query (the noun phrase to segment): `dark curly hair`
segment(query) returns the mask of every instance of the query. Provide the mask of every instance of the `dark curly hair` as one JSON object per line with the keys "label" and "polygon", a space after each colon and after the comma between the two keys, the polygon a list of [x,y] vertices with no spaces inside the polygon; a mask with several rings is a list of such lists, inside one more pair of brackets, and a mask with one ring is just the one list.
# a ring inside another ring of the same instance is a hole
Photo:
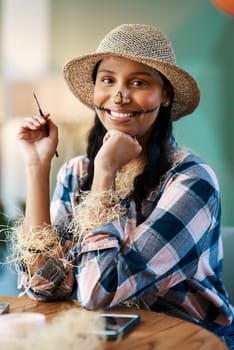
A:
{"label": "dark curly hair", "polygon": [[[171,167],[171,145],[170,141],[172,133],[171,108],[171,102],[170,105],[166,107],[161,106],[157,117],[154,123],[151,135],[149,139],[146,154],[146,164],[142,173],[137,176],[134,180],[134,187],[131,195],[136,205],[137,219],[137,225],[144,221],[141,209],[142,205],[142,201],[146,198],[150,191],[158,186],[161,178]],[[91,189],[94,173],[94,160],[103,143],[103,137],[107,131],[100,121],[96,114],[94,124],[89,133],[88,139],[87,154],[89,161],[88,172],[86,177],[81,185],[81,190],[86,191]],[[173,90],[168,80],[163,75],[164,85],[170,96],[170,101],[173,102]],[[93,76],[94,82],[98,66],[98,64],[95,68]]]}

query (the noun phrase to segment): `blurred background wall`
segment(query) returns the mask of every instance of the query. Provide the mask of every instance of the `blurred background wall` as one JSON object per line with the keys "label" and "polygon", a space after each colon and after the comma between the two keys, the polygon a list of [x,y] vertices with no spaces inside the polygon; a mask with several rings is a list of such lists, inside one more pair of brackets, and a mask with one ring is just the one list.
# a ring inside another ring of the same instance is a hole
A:
{"label": "blurred background wall", "polygon": [[[60,157],[53,160],[51,180],[51,190],[53,190],[57,170],[66,159],[85,150],[87,131],[93,119],[92,112],[74,98],[63,81],[62,68],[65,62],[78,55],[94,51],[98,43],[107,32],[121,23],[144,23],[156,26],[166,33],[172,41],[177,57],[177,64],[191,73],[198,82],[201,90],[201,102],[197,110],[190,116],[174,124],[174,133],[180,144],[186,146],[204,158],[214,168],[219,180],[222,199],[222,225],[229,226],[234,225],[234,155],[232,142],[234,127],[233,102],[234,96],[233,90],[234,72],[233,68],[234,56],[234,17],[220,11],[210,0],[120,0],[116,1],[106,0],[93,1],[89,0],[0,0],[0,143],[0,162],[1,166],[0,181],[0,200],[2,208],[4,224],[21,212],[24,204],[25,194],[24,173],[15,140],[16,131],[22,117],[38,113],[32,93],[35,92],[41,104],[43,111],[50,112],[53,120],[58,124],[60,138],[59,151]],[[6,267],[0,276],[0,294],[15,294],[15,278],[11,279],[12,286],[7,277],[11,272]],[[6,252],[2,248],[0,258],[2,262],[6,257]]]}

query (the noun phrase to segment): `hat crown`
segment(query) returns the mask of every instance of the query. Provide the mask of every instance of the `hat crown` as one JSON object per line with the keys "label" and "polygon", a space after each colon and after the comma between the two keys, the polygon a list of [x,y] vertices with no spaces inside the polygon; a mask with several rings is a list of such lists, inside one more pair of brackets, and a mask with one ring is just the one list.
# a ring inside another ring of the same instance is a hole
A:
{"label": "hat crown", "polygon": [[70,60],[64,67],[64,75],[69,87],[74,94],[78,98],[89,107],[93,109],[93,97],[95,85],[93,75],[98,63],[106,57],[114,56],[121,57],[145,64],[161,73],[170,83],[173,89],[173,99],[171,107],[171,119],[174,121],[188,114],[192,113],[199,104],[200,96],[199,88],[193,77],[186,71],[181,68],[176,66],[176,61],[174,51],[171,43],[165,34],[153,26],[142,24],[122,24],[108,33],[100,43],[95,53],[87,54]]}
{"label": "hat crown", "polygon": [[96,52],[105,52],[136,57],[139,57],[147,59],[152,59],[174,65],[176,65],[176,60],[174,52],[171,44],[167,37],[160,31],[156,28],[149,25],[137,24],[122,24],[107,34],[104,38],[100,43],[98,47]]}

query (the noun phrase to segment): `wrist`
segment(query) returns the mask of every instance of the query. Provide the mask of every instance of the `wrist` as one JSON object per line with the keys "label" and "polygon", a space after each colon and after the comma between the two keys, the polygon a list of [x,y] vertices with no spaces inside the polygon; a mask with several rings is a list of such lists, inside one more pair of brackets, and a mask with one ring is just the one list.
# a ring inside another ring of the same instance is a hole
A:
{"label": "wrist", "polygon": [[48,181],[49,183],[50,171],[50,164],[44,163],[45,164],[39,163],[41,164],[35,163],[36,164],[29,163],[31,164],[27,164],[25,168],[25,172],[27,183],[28,184],[33,183],[31,184],[35,184],[36,183],[39,187],[41,183],[44,186]]}
{"label": "wrist", "polygon": [[107,169],[99,169],[101,170],[95,169],[94,174],[94,176],[91,191],[94,192],[99,192],[109,190],[115,190],[115,179],[116,173],[112,171],[108,171]]}
{"label": "wrist", "polygon": [[25,168],[27,172],[27,168],[30,171],[46,171],[44,172],[50,171],[51,166],[51,162],[44,161],[46,162],[38,161],[30,161],[25,163]]}

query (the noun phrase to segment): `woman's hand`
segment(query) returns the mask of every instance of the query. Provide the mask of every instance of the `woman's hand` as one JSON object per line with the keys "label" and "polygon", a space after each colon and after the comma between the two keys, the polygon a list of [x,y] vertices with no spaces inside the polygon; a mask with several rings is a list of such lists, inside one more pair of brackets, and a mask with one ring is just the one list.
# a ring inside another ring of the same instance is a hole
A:
{"label": "woman's hand", "polygon": [[95,159],[95,164],[98,168],[102,168],[109,171],[114,174],[121,168],[132,160],[139,156],[142,150],[142,148],[137,139],[127,134],[117,130],[109,130],[105,136],[103,141],[103,145],[99,151]]}
{"label": "woman's hand", "polygon": [[115,188],[115,180],[116,172],[131,161],[139,156],[142,150],[142,148],[137,139],[127,134],[117,130],[109,130],[105,136],[103,142],[103,144],[96,156],[94,163],[94,174],[92,186],[92,192],[98,192],[113,189]]}
{"label": "woman's hand", "polygon": [[31,164],[40,163],[50,162],[56,151],[57,146],[58,142],[58,131],[56,126],[49,118],[49,113],[45,117],[39,116],[25,118],[22,122],[19,130],[17,134],[17,138],[20,150],[24,160],[27,164]]}

